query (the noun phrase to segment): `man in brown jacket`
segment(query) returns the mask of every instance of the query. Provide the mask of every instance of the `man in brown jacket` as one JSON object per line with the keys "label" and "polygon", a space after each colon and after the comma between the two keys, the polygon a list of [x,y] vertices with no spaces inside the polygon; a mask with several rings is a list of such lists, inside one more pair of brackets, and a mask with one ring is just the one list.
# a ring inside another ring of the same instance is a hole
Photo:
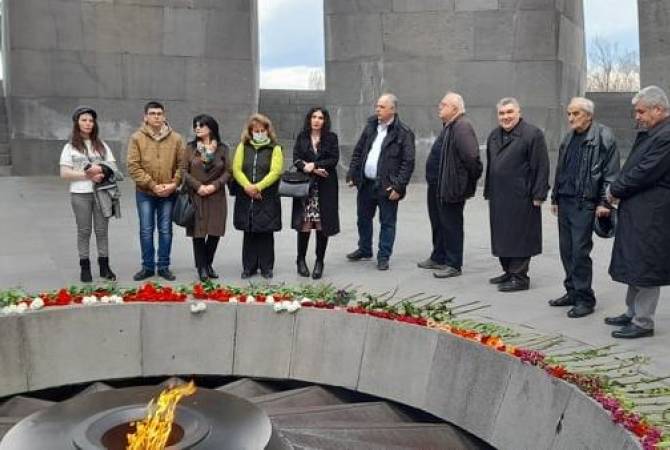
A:
{"label": "man in brown jacket", "polygon": [[[168,126],[165,115],[165,108],[160,103],[153,101],[146,104],[144,110],[144,124],[130,137],[127,155],[128,172],[136,184],[136,199],[140,225],[140,241],[142,257],[142,269],[132,277],[138,282],[154,275],[156,270],[159,276],[172,282],[176,278],[169,269],[172,237],[172,212],[175,200],[175,191],[180,182],[181,174],[179,168],[184,151],[184,143],[182,137]],[[156,259],[154,243],[154,228],[158,228],[158,254]]]}

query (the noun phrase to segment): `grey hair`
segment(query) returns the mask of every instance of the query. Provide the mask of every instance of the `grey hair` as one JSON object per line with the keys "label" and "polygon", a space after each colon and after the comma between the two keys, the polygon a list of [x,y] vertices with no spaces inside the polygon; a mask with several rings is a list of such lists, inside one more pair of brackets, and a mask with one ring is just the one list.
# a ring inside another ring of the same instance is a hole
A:
{"label": "grey hair", "polygon": [[446,98],[448,96],[454,99],[455,105],[461,113],[465,113],[466,112],[465,103],[463,97],[459,94],[455,92],[451,91],[448,91],[445,95]]}
{"label": "grey hair", "polygon": [[583,97],[575,97],[570,100],[569,105],[573,105],[590,115],[593,116],[595,111],[595,106],[594,102],[587,98]]}
{"label": "grey hair", "polygon": [[396,95],[392,93],[385,93],[380,96],[380,98],[385,98],[389,100],[394,110],[397,110],[398,104],[398,99]]}
{"label": "grey hair", "polygon": [[510,105],[514,105],[515,106],[519,109],[521,109],[520,105],[517,99],[513,97],[505,97],[498,101],[496,108],[499,109],[504,106]]}
{"label": "grey hair", "polygon": [[635,105],[640,102],[650,107],[659,107],[666,111],[670,110],[670,103],[666,94],[659,86],[651,85],[640,90],[632,99],[632,104]]}

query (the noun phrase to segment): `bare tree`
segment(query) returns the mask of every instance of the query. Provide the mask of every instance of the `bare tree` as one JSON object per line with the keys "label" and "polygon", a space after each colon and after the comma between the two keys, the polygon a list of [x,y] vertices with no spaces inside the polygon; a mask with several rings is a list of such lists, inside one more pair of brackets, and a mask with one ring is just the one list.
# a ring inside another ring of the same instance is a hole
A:
{"label": "bare tree", "polygon": [[325,75],[323,69],[312,69],[309,74],[308,81],[308,88],[312,90],[325,90]]}
{"label": "bare tree", "polygon": [[597,35],[592,41],[589,50],[589,60],[587,78],[587,90],[598,92],[631,92],[639,89],[640,77],[639,54],[634,51],[624,52],[619,50],[618,43],[609,41]]}

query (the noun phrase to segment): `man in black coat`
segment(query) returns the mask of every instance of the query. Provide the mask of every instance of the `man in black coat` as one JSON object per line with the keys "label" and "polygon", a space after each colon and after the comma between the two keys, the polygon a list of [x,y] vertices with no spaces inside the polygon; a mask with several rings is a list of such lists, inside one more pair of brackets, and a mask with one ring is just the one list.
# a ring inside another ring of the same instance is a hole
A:
{"label": "man in black coat", "polygon": [[462,97],[458,93],[448,92],[439,104],[439,116],[444,124],[441,139],[442,148],[440,154],[436,194],[440,225],[440,230],[443,234],[446,267],[432,273],[437,278],[447,278],[461,275],[463,260],[463,243],[464,239],[463,222],[463,213],[466,200],[474,195],[477,182],[483,170],[479,155],[479,146],[473,126],[465,116],[465,105]]}
{"label": "man in black coat", "polygon": [[347,255],[348,260],[355,261],[372,258],[372,249],[373,219],[377,208],[379,208],[380,231],[377,258],[377,269],[388,270],[395,237],[398,203],[404,196],[414,168],[415,150],[415,139],[413,131],[399,119],[397,112],[397,97],[387,92],[378,99],[375,108],[375,116],[370,117],[353,151],[349,170],[347,176],[347,183],[351,186],[356,186],[358,190],[357,203],[358,248]]}
{"label": "man in black coat", "polygon": [[609,272],[613,280],[629,285],[626,300],[627,311],[620,316],[605,318],[605,324],[623,326],[611,333],[614,338],[638,338],[654,335],[654,317],[660,294],[660,286],[670,285],[670,234],[667,229],[670,222],[670,103],[665,92],[657,86],[650,86],[641,90],[633,99],[634,110],[639,132],[630,154],[617,179],[608,188],[608,200],[613,204],[619,204],[617,225]]}
{"label": "man in black coat", "polygon": [[609,216],[611,207],[607,201],[606,189],[616,178],[619,172],[619,155],[614,136],[611,130],[603,125],[593,121],[595,105],[591,100],[581,97],[574,97],[567,107],[567,117],[571,131],[567,133],[560,146],[551,201],[551,209],[553,214],[558,216],[560,254],[566,276],[564,282],[566,294],[559,298],[548,301],[551,306],[572,306],[567,315],[571,318],[585,317],[593,312],[596,301],[592,286],[592,262],[590,255],[593,245],[592,239],[595,216],[602,217]]}
{"label": "man in black coat", "polygon": [[497,104],[498,127],[491,132],[487,141],[487,164],[484,197],[489,200],[491,237],[493,255],[499,257],[504,273],[489,280],[493,284],[497,284],[500,291],[505,292],[524,290],[529,288],[528,270],[531,257],[542,252],[542,243],[541,205],[546,199],[548,191],[549,163],[545,137],[541,130],[522,119],[518,101],[513,98],[504,98]]}

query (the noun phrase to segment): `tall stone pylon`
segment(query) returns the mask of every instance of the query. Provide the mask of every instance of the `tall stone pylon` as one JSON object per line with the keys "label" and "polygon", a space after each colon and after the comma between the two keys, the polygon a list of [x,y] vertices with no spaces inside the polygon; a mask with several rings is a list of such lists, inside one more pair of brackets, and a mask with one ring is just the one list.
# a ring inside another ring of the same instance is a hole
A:
{"label": "tall stone pylon", "polygon": [[657,85],[670,94],[670,0],[638,0],[638,7],[640,42],[641,86]]}
{"label": "tall stone pylon", "polygon": [[399,97],[401,117],[415,130],[417,138],[417,171],[422,172],[427,151],[440,126],[436,106],[446,91],[453,90],[462,94],[481,141],[496,124],[495,105],[501,97],[514,96],[520,100],[525,118],[544,129],[551,147],[556,146],[564,129],[563,111],[571,96],[584,93],[586,69],[583,6],[582,0],[371,0],[365,1],[325,0],[326,96],[347,158],[347,146],[354,145],[366,117],[372,113],[374,100],[383,92],[392,91]]}

